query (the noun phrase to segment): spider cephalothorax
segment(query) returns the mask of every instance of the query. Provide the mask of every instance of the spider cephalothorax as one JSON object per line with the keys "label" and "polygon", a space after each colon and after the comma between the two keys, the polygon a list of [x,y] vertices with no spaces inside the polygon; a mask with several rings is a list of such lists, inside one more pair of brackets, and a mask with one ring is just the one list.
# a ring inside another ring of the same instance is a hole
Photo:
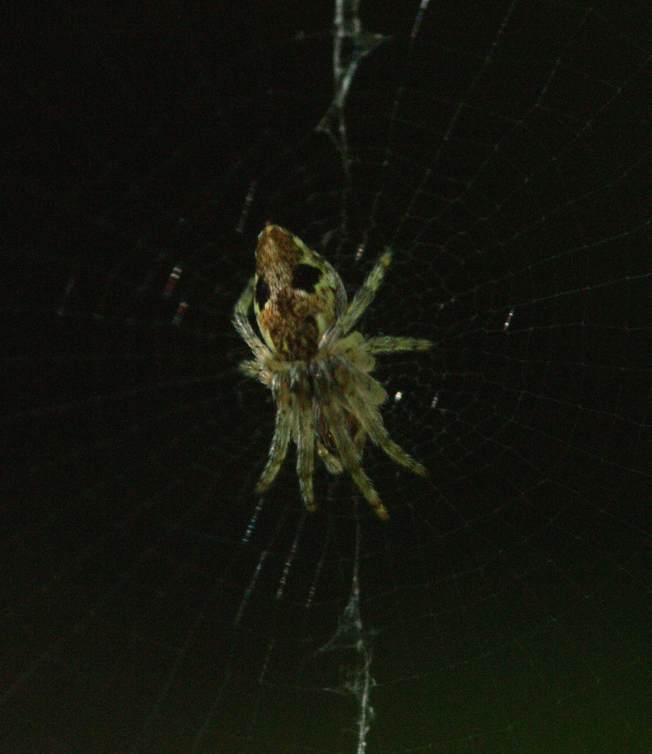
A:
{"label": "spider cephalothorax", "polygon": [[[372,377],[376,353],[430,349],[430,340],[385,336],[367,339],[352,329],[373,299],[391,262],[391,252],[386,249],[349,305],[341,277],[328,261],[305,245],[299,238],[277,225],[268,224],[259,235],[256,253],[256,273],[246,286],[234,309],[234,325],[251,349],[254,357],[240,365],[244,373],[260,381],[271,390],[277,405],[276,425],[267,460],[256,489],[261,493],[271,485],[285,457],[291,438],[297,446],[297,469],[303,501],[309,510],[316,510],[313,489],[314,459],[315,450],[330,473],[348,472],[359,489],[381,519],[388,519],[388,512],[362,466],[362,456],[367,435],[395,461],[418,474],[425,475],[426,469],[393,441],[384,426],[379,408],[388,396],[380,383]],[[263,342],[256,334],[249,320],[252,303]]]}

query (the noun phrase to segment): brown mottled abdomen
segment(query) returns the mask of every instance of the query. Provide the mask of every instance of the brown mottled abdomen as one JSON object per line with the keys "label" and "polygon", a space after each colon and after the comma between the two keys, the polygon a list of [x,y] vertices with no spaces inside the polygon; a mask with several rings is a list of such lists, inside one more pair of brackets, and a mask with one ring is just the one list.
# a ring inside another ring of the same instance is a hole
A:
{"label": "brown mottled abdomen", "polygon": [[275,298],[273,304],[265,309],[260,316],[262,326],[267,330],[277,352],[281,356],[289,360],[309,360],[318,350],[319,333],[316,321],[313,315],[314,307],[311,302],[302,297],[290,288],[279,292]]}

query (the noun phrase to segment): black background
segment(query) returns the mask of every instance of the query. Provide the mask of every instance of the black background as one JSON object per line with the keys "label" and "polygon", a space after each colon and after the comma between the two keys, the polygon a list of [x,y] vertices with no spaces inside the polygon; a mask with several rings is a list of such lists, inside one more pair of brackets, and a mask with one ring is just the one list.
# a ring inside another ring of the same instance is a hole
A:
{"label": "black background", "polygon": [[[0,748],[8,752],[359,752],[360,699],[346,684],[364,679],[365,651],[372,650],[370,752],[645,752],[650,750],[650,334],[650,20],[648,7],[557,3],[439,4],[427,10],[415,42],[409,42],[418,2],[392,10],[363,1],[364,26],[392,37],[361,63],[348,107],[351,184],[329,139],[313,132],[332,98],[331,3],[156,3],[123,7],[67,4],[15,22],[2,79],[9,127],[3,150],[3,371],[6,381],[2,569],[3,660]],[[394,246],[396,263],[364,330],[434,338],[434,353],[385,361],[378,372],[390,395],[405,393],[385,411],[391,433],[432,470],[428,482],[409,477],[369,450],[369,468],[393,516],[383,527],[356,500],[348,481],[317,478],[322,510],[307,518],[301,509],[291,461],[259,511],[253,489],[271,438],[274,409],[263,389],[242,379],[235,370],[245,351],[228,321],[233,304],[251,271],[256,233],[268,218],[287,226],[331,256],[352,291],[383,244]],[[160,295],[175,263],[184,269],[170,298]],[[354,250],[365,239],[370,249],[359,265]],[[182,301],[190,305],[179,325],[171,324]],[[513,308],[509,337],[502,325]]]}

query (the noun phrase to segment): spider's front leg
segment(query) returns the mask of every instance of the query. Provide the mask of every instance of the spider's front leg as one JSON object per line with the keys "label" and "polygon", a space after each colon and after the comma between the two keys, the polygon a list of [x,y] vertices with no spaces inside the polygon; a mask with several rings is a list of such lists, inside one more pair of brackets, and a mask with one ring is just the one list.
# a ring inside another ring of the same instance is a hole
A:
{"label": "spider's front leg", "polygon": [[320,344],[320,348],[329,346],[348,334],[359,320],[373,300],[391,263],[392,257],[391,249],[387,248],[377,261],[365,280],[356,293],[353,299],[334,325],[325,333]]}
{"label": "spider's front leg", "polygon": [[363,283],[356,293],[343,316],[341,318],[339,324],[342,334],[346,335],[353,328],[372,302],[375,297],[377,292],[381,285],[387,270],[391,264],[392,260],[392,254],[391,249],[387,248],[379,258]]}
{"label": "spider's front leg", "polygon": [[258,361],[263,363],[265,359],[271,355],[269,349],[256,334],[249,320],[249,312],[252,308],[253,297],[254,277],[251,277],[235,305],[233,315],[233,325],[247,344]]}

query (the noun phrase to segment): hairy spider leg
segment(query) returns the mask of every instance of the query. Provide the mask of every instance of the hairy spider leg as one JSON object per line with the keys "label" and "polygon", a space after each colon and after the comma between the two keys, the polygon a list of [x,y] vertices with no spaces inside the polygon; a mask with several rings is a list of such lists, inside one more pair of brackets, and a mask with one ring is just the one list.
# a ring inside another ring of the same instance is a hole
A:
{"label": "hairy spider leg", "polygon": [[343,411],[335,401],[330,400],[323,408],[328,425],[335,442],[342,463],[351,476],[354,482],[380,519],[385,520],[389,519],[389,513],[381,501],[370,479],[362,467],[353,441],[347,429]]}
{"label": "hairy spider leg", "polygon": [[319,439],[316,444],[318,454],[327,469],[331,474],[336,475],[343,473],[343,468],[338,458],[330,452]]}
{"label": "hairy spider leg", "polygon": [[338,323],[341,329],[341,333],[346,335],[355,325],[374,299],[377,292],[392,261],[392,253],[390,249],[386,249],[385,251],[379,258],[363,283],[357,291],[354,297]]}
{"label": "hairy spider leg", "polygon": [[320,344],[320,348],[332,344],[345,335],[352,329],[374,299],[392,259],[392,252],[388,247],[377,261],[365,280],[346,309],[332,328],[325,333]]}
{"label": "hairy spider leg", "polygon": [[314,468],[315,434],[312,405],[310,394],[306,391],[302,391],[296,396],[297,406],[297,419],[295,433],[295,440],[297,447],[297,472],[302,498],[306,508],[310,511],[315,511],[317,507],[314,499],[313,482]]}
{"label": "hairy spider leg", "polygon": [[[343,473],[343,467],[338,457],[329,451],[327,447],[318,439],[316,445],[318,454],[328,471],[333,475],[337,475]],[[353,442],[359,459],[361,460],[363,453],[366,440],[366,431],[359,425],[353,435]]]}
{"label": "hairy spider leg", "polygon": [[366,342],[367,348],[370,353],[387,353],[411,351],[425,351],[431,349],[435,343],[429,340],[406,337],[382,336],[370,337]]}
{"label": "hairy spider leg", "polygon": [[354,446],[357,452],[359,460],[361,461],[367,436],[365,429],[361,426],[359,426],[353,438]]}
{"label": "hairy spider leg", "polygon": [[254,359],[255,360],[246,360],[241,362],[238,368],[243,374],[253,379],[258,380],[264,384],[267,384],[264,374],[265,368],[261,363]]}
{"label": "hairy spider leg", "polygon": [[[276,477],[286,456],[292,429],[292,423],[289,402],[290,398],[288,388],[282,385],[278,386],[275,383],[276,393],[278,390],[277,411],[275,421],[275,428],[270,447],[266,464],[256,486],[256,492],[261,493],[267,490]],[[281,382],[275,378],[274,383]]]}
{"label": "hairy spider leg", "polygon": [[363,429],[372,441],[377,445],[391,458],[399,464],[409,469],[416,475],[427,476],[427,469],[410,455],[397,443],[391,437],[383,422],[382,418],[378,409],[365,400],[360,398],[356,392],[346,396],[346,400],[350,410],[354,412]]}
{"label": "hairy spider leg", "polygon": [[263,359],[271,353],[269,349],[256,334],[249,320],[249,311],[252,306],[253,297],[254,277],[252,276],[249,280],[235,306],[233,316],[233,324],[243,339],[257,358]]}

